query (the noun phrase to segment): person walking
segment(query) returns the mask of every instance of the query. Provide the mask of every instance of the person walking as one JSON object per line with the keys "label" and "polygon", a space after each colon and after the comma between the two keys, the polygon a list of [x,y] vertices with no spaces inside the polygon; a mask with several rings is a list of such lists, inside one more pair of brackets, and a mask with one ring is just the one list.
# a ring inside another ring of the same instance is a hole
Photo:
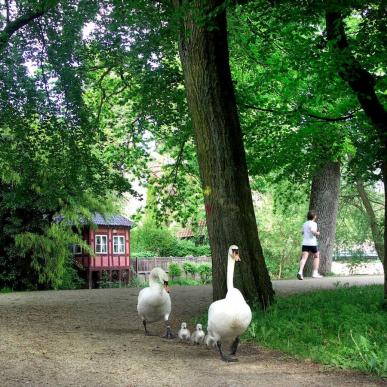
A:
{"label": "person walking", "polygon": [[317,238],[320,234],[316,223],[317,215],[315,211],[311,210],[307,214],[307,220],[304,224],[302,228],[303,239],[302,246],[302,252],[299,269],[297,276],[298,280],[303,280],[303,273],[304,267],[309,256],[309,254],[313,254],[314,259],[313,263],[313,267],[312,278],[323,278],[318,272],[319,264],[319,250],[318,245]]}

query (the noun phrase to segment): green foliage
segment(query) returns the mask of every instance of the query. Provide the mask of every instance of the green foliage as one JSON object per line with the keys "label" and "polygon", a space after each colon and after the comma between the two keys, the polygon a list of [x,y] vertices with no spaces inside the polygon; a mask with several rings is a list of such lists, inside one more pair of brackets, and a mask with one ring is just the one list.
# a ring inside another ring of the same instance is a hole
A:
{"label": "green foliage", "polygon": [[202,285],[203,284],[208,284],[212,282],[212,269],[211,265],[207,264],[202,264],[197,267],[197,272],[199,273]]}
{"label": "green foliage", "polygon": [[171,284],[173,287],[174,285],[181,286],[195,286],[202,285],[202,283],[201,282],[191,278],[179,278],[179,279],[171,281],[170,285]]}
{"label": "green foliage", "polygon": [[84,288],[85,284],[85,280],[80,277],[77,268],[76,269],[72,256],[71,258],[66,261],[68,262],[65,262],[63,273],[61,277],[61,282],[59,286],[58,284],[58,289],[69,290],[76,289],[80,289]]}
{"label": "green foliage", "polygon": [[145,281],[142,282],[138,277],[134,277],[128,284],[128,287],[131,288],[143,288],[149,286],[149,284]]}
{"label": "green foliage", "polygon": [[98,283],[98,287],[102,289],[111,288],[117,288],[119,287],[119,283],[110,280],[109,272],[107,271],[103,271],[101,280]]}
{"label": "green foliage", "polygon": [[134,254],[139,251],[152,252],[156,256],[170,256],[174,255],[175,246],[175,242],[174,238],[171,233],[167,228],[163,227],[158,227],[155,222],[149,221],[144,222],[144,224],[134,229],[131,234],[131,246]]}
{"label": "green foliage", "polygon": [[260,206],[256,209],[257,214],[259,234],[264,253],[266,263],[269,271],[272,277],[277,279],[293,277],[296,272],[300,255],[301,241],[301,235],[300,231],[307,211],[307,206],[305,202],[301,205],[295,204],[288,204],[284,207],[279,204],[275,205],[272,195],[268,193],[269,194],[261,195]]}
{"label": "green foliage", "polygon": [[170,276],[172,280],[181,276],[182,270],[180,266],[176,263],[173,263],[173,262],[169,264],[169,276]]}
{"label": "green foliage", "polygon": [[191,262],[185,262],[183,265],[183,270],[187,279],[189,273],[193,279],[196,273],[197,273],[198,269],[196,264]]}
{"label": "green foliage", "polygon": [[131,238],[132,255],[137,257],[156,256],[177,256],[198,256],[207,255],[209,252],[209,246],[196,246],[193,241],[185,240],[181,240],[175,237],[169,229],[161,225],[157,225],[153,220],[149,219],[140,226],[134,229],[131,234],[132,240]]}
{"label": "green foliage", "polygon": [[342,288],[330,291],[322,291],[291,296],[278,299],[276,304],[269,308],[266,313],[258,309],[253,310],[253,319],[245,338],[249,340],[253,340],[264,346],[281,350],[294,355],[342,368],[349,368],[374,373],[380,376],[387,376],[387,335],[385,327],[387,326],[387,314],[381,309],[380,301],[383,291],[381,286]]}
{"label": "green foliage", "polygon": [[[38,275],[38,282],[49,284],[55,289],[62,285],[66,266],[68,267],[72,254],[69,248],[72,244],[80,244],[82,248],[87,249],[87,245],[78,235],[74,234],[68,225],[54,223],[44,231],[42,235],[29,232],[18,234],[15,238],[15,244],[16,248],[20,249],[20,253],[23,257],[31,253],[31,266]],[[68,276],[69,272],[67,271],[66,279],[69,280]]]}

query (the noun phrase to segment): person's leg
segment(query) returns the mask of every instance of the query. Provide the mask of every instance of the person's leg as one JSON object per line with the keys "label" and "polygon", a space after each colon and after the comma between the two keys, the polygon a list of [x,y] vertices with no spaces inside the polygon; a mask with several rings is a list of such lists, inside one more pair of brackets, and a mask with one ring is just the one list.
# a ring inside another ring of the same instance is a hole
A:
{"label": "person's leg", "polygon": [[314,252],[313,270],[312,277],[317,278],[323,277],[319,274],[318,270],[319,268],[320,259],[319,255],[319,251],[318,250],[315,254]]}
{"label": "person's leg", "polygon": [[307,251],[302,251],[301,259],[300,262],[299,271],[297,277],[299,279],[303,279],[303,270],[309,255],[309,252]]}

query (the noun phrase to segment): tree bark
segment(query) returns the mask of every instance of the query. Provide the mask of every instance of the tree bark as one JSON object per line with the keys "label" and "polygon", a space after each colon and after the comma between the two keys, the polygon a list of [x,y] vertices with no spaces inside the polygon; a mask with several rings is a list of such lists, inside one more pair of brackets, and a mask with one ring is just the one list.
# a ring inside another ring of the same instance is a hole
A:
{"label": "tree bark", "polygon": [[362,180],[357,180],[356,184],[356,188],[358,192],[370,223],[371,232],[374,243],[375,249],[378,255],[378,256],[382,263],[384,262],[384,247],[383,234],[377,222],[376,216],[370,200],[366,191]]}
{"label": "tree bark", "polygon": [[[339,75],[350,87],[356,96],[366,115],[377,131],[384,151],[381,170],[384,184],[384,198],[385,202],[384,225],[384,252],[387,248],[387,192],[386,188],[387,174],[387,112],[375,92],[375,80],[372,74],[363,68],[351,51],[346,37],[343,18],[338,3],[332,0],[328,5],[326,12],[326,21],[327,37],[332,46],[334,53],[334,57]],[[387,310],[387,264],[385,255],[383,264],[384,268],[384,305]]]}
{"label": "tree bark", "polygon": [[[219,0],[209,0],[204,7],[202,1],[189,1],[190,10],[181,18],[179,43],[180,55],[183,68],[188,103],[192,120],[203,189],[209,237],[212,252],[213,270],[213,300],[224,298],[227,291],[226,280],[227,253],[230,245],[238,245],[241,257],[241,263],[236,265],[234,284],[239,288],[250,303],[258,299],[264,309],[273,301],[274,294],[264,259],[257,228],[248,176],[243,139],[239,120],[229,64],[226,18],[225,10],[220,8],[224,2]],[[184,10],[180,1],[174,0],[174,5],[177,10]],[[203,23],[196,22],[199,13],[205,18]],[[210,17],[212,10],[216,15]]]}
{"label": "tree bark", "polygon": [[[317,221],[320,234],[318,238],[320,253],[320,265],[319,270],[322,275],[331,272],[332,258],[335,243],[336,223],[338,208],[340,188],[340,179],[341,175],[339,162],[329,162],[320,169],[315,174],[312,180],[310,199],[309,210],[315,210],[317,214]],[[304,276],[310,276],[312,272],[312,259],[309,259],[304,269]]]}

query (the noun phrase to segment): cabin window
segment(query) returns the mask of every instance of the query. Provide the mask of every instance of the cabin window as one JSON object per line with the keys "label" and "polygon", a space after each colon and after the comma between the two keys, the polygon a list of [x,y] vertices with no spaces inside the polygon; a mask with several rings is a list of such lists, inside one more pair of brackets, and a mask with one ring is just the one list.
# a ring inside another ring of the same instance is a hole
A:
{"label": "cabin window", "polygon": [[125,252],[125,240],[124,236],[113,236],[113,253],[116,254],[124,254]]}
{"label": "cabin window", "polygon": [[105,235],[96,235],[95,246],[95,252],[98,253],[107,253],[107,236]]}
{"label": "cabin window", "polygon": [[71,246],[71,250],[74,255],[78,255],[82,254],[82,249],[80,245],[78,244],[74,244],[72,245]]}

